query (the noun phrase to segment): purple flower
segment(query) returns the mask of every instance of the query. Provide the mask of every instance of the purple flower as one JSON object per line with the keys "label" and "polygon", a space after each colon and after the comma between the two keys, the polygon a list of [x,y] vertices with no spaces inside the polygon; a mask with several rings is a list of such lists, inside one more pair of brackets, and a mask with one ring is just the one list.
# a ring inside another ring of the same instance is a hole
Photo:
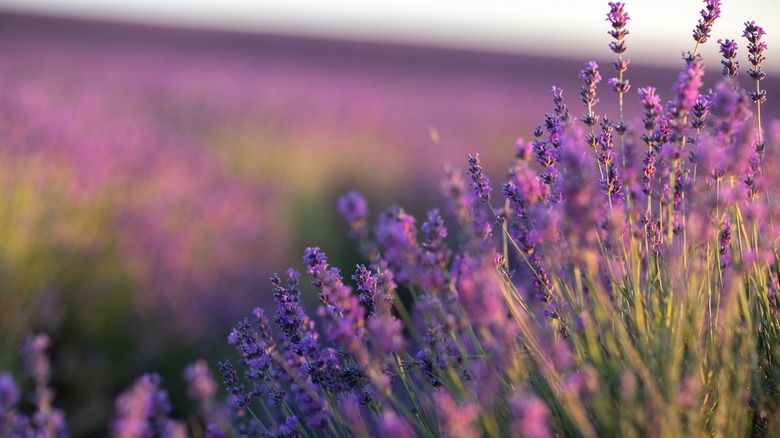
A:
{"label": "purple flower", "polygon": [[[754,81],[759,82],[765,78],[766,74],[762,67],[762,62],[766,59],[763,53],[767,47],[766,43],[760,40],[765,33],[762,27],[756,25],[754,21],[745,23],[745,28],[743,35],[749,42],[747,49],[749,53],[748,58],[753,68],[748,70],[748,74]],[[753,102],[760,104],[765,102],[766,98],[766,90],[757,90],[748,92]]]}
{"label": "purple flower", "polygon": [[461,173],[449,167],[446,171],[446,178],[441,183],[441,190],[446,199],[450,211],[459,221],[463,222],[468,221],[471,203],[471,199],[467,193],[465,181]]}
{"label": "purple flower", "polygon": [[[415,357],[416,361],[420,364],[428,380],[433,387],[441,387],[443,383],[440,378],[440,370],[444,370],[462,360],[461,355],[455,343],[447,334],[441,323],[435,321],[426,324],[426,334],[423,336],[424,348],[417,353]],[[433,304],[434,300],[427,300],[424,302],[420,302],[420,306]]]}
{"label": "purple flower", "polygon": [[595,61],[591,61],[584,64],[584,69],[580,72],[579,77],[583,79],[584,83],[580,88],[580,98],[584,105],[589,108],[590,113],[582,118],[583,122],[587,126],[593,126],[596,122],[595,118],[592,114],[592,108],[598,103],[598,99],[596,97],[596,87],[601,80],[601,76],[598,71],[598,65]]}
{"label": "purple flower", "polygon": [[641,137],[645,143],[657,153],[661,151],[663,144],[667,142],[668,132],[666,129],[668,125],[663,117],[660,97],[656,93],[655,87],[645,87],[638,90],[644,111],[644,116],[643,120],[644,127],[648,132],[641,135]]}
{"label": "purple flower", "polygon": [[181,427],[168,418],[171,408],[168,398],[167,393],[159,388],[161,381],[159,375],[153,373],[144,375],[136,381],[132,387],[118,397],[115,404],[116,415],[112,423],[113,434],[118,438],[145,438],[151,436],[183,436]]}
{"label": "purple flower", "polygon": [[624,3],[620,2],[609,2],[610,11],[607,15],[606,20],[610,22],[612,29],[608,32],[615,41],[609,43],[610,50],[619,55],[625,53],[626,49],[624,39],[629,33],[625,28],[627,21],[631,19],[625,11],[624,13]]}
{"label": "purple flower", "polygon": [[446,268],[452,256],[452,252],[448,247],[445,240],[447,236],[448,232],[443,220],[437,208],[428,212],[428,219],[423,224],[421,228],[424,236],[422,247],[424,251],[422,258],[422,265],[420,271],[421,282],[426,289],[432,291],[444,289],[448,283],[449,277]]}
{"label": "purple flower", "polygon": [[619,201],[623,198],[621,193],[622,187],[621,179],[617,169],[616,156],[614,150],[612,133],[614,129],[613,125],[605,118],[601,125],[601,132],[597,137],[597,144],[602,151],[597,155],[598,162],[604,167],[605,172],[600,181],[601,188],[607,196],[610,201]]}
{"label": "purple flower", "polygon": [[710,111],[710,106],[709,99],[705,96],[700,95],[696,100],[691,110],[694,116],[694,119],[691,124],[692,128],[699,130],[703,129],[706,125],[706,118]]}
{"label": "purple flower", "polygon": [[724,213],[719,234],[719,243],[720,265],[722,269],[724,269],[731,264],[731,247],[730,247],[732,235],[730,216]]}
{"label": "purple flower", "polygon": [[716,19],[720,17],[720,8],[721,4],[720,0],[705,0],[705,8],[700,11],[701,17],[693,31],[693,38],[698,44],[702,44],[706,42],[710,35],[712,27]]}
{"label": "purple flower", "polygon": [[474,196],[487,202],[490,198],[491,189],[489,185],[489,180],[484,174],[483,170],[480,164],[479,155],[478,153],[473,156],[469,154],[468,157],[469,167],[467,174],[471,180],[470,186],[475,189]]}
{"label": "purple flower", "polygon": [[350,237],[356,240],[360,247],[362,254],[369,259],[374,259],[377,255],[377,249],[373,243],[369,241],[368,215],[369,215],[368,205],[364,197],[358,192],[354,190],[350,190],[347,194],[338,199],[338,210],[350,228]]}
{"label": "purple flower", "polygon": [[414,217],[406,213],[402,208],[392,207],[380,215],[378,223],[375,229],[375,234],[377,241],[383,249],[384,258],[393,269],[397,280],[401,283],[413,282],[417,277],[420,262],[421,250],[417,242],[417,230]]}
{"label": "purple flower", "polygon": [[495,274],[495,269],[492,261],[485,258],[474,258],[467,254],[458,254],[455,258],[452,268],[453,280],[461,303],[472,324],[487,325],[494,322],[499,322],[506,318],[506,308],[498,278]]}
{"label": "purple flower", "polygon": [[661,225],[660,219],[651,217],[645,219],[646,222],[645,227],[645,232],[649,239],[653,255],[657,258],[663,254],[664,250],[664,245],[663,241],[664,237]]}
{"label": "purple flower", "polygon": [[0,419],[2,419],[3,415],[9,411],[15,406],[19,399],[20,394],[13,378],[10,373],[2,372],[4,373],[0,373]]}
{"label": "purple flower", "polygon": [[390,315],[378,316],[370,318],[367,323],[367,327],[373,338],[377,349],[380,353],[385,354],[404,351],[406,343],[403,335],[404,325],[398,320]]}
{"label": "purple flower", "polygon": [[548,194],[548,200],[552,203],[558,203],[561,199],[561,194],[555,184],[560,175],[556,167],[560,159],[560,153],[562,129],[559,118],[553,114],[546,114],[544,128],[547,135],[547,139],[542,139],[543,132],[541,126],[537,127],[534,133],[536,138],[533,143],[534,150],[536,161],[544,167],[544,171],[539,176],[540,180],[551,189]]}
{"label": "purple flower", "polygon": [[653,193],[652,181],[653,176],[656,171],[655,163],[656,165],[656,156],[655,151],[651,149],[647,151],[643,163],[642,189],[643,193],[649,196]]}
{"label": "purple flower", "polygon": [[296,438],[300,437],[300,432],[297,423],[297,416],[288,416],[283,424],[281,424],[274,430],[269,433],[269,436],[279,438]]}
{"label": "purple flower", "polygon": [[617,78],[609,78],[608,83],[615,93],[627,93],[630,89],[630,84],[627,79],[621,80]]}
{"label": "purple flower", "polygon": [[553,97],[554,108],[554,112],[561,122],[561,123],[565,125],[569,123],[571,119],[567,106],[563,102],[563,90],[555,86],[554,85],[550,91]]}
{"label": "purple flower", "polygon": [[291,389],[295,395],[296,404],[303,414],[306,420],[306,424],[310,427],[318,429],[324,429],[328,426],[330,415],[327,408],[327,404],[321,395],[319,395],[314,386],[309,381],[301,384],[295,383],[291,385]]}
{"label": "purple flower", "polygon": [[352,278],[356,283],[356,289],[360,292],[359,296],[359,300],[365,304],[368,310],[369,317],[375,313],[375,296],[377,292],[378,283],[379,279],[364,265],[358,265]]}
{"label": "purple flower", "polygon": [[547,418],[550,412],[546,404],[535,395],[517,395],[511,399],[512,419],[512,432],[518,436],[529,438],[547,438],[552,436],[547,424]]}
{"label": "purple flower", "polygon": [[305,249],[304,262],[307,266],[307,272],[313,276],[316,280],[313,284],[320,289],[320,303],[319,314],[325,317],[325,330],[328,337],[332,342],[343,347],[357,358],[359,363],[365,363],[367,353],[365,349],[364,338],[365,309],[359,305],[359,299],[352,294],[352,290],[342,282],[342,278],[337,268],[329,268],[326,255],[314,246]]}
{"label": "purple flower", "polygon": [[212,401],[217,391],[217,385],[210,372],[207,362],[201,359],[187,366],[183,373],[188,385],[188,394],[190,398],[200,403],[204,403]]}
{"label": "purple flower", "polygon": [[479,407],[473,403],[457,403],[449,393],[445,390],[440,390],[433,393],[433,400],[435,404],[439,422],[439,433],[441,437],[450,438],[462,438],[477,437],[481,436],[481,432],[477,422],[480,412]]}
{"label": "purple flower", "polygon": [[724,77],[731,78],[736,77],[738,73],[739,63],[734,60],[737,54],[738,46],[735,40],[727,39],[723,40],[720,39],[717,41],[720,46],[719,50],[724,59],[720,62],[723,66],[722,74]]}
{"label": "purple flower", "polygon": [[382,438],[410,438],[414,437],[413,430],[407,422],[396,414],[393,410],[384,410],[382,413],[378,430],[378,436]]}
{"label": "purple flower", "polygon": [[686,111],[692,107],[699,95],[699,91],[703,83],[704,68],[701,62],[701,57],[697,55],[691,61],[687,63],[683,71],[679,74],[677,82],[673,85],[673,91],[676,93],[675,100],[672,107],[675,117],[682,117]]}
{"label": "purple flower", "polygon": [[758,183],[758,179],[760,175],[759,165],[760,163],[760,157],[758,152],[753,152],[750,157],[748,167],[744,181],[747,189],[747,195],[750,200],[754,200],[759,197],[761,190]]}
{"label": "purple flower", "polygon": [[44,334],[36,334],[26,339],[22,347],[22,356],[27,372],[31,379],[35,382],[37,387],[46,387],[50,381],[51,375],[51,368],[49,359],[46,352],[50,342],[48,335]]}
{"label": "purple flower", "polygon": [[245,394],[244,385],[239,382],[238,376],[232,364],[227,360],[224,362],[219,362],[218,364],[223,376],[223,382],[227,390],[231,395],[230,401],[235,407],[240,408],[246,407],[250,401],[250,397]]}
{"label": "purple flower", "polygon": [[258,386],[254,395],[261,395],[267,393],[269,382],[274,379],[272,367],[272,359],[267,350],[270,346],[262,338],[258,330],[250,322],[248,318],[244,318],[244,320],[238,323],[231,333],[231,344],[233,344],[241,357],[241,362],[247,369],[246,378],[250,379]]}

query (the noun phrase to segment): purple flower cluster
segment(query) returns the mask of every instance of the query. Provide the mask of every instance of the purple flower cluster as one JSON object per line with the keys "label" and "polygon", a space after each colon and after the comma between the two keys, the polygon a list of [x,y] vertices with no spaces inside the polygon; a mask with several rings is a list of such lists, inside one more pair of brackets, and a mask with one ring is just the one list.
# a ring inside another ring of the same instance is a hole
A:
{"label": "purple flower cluster", "polygon": [[701,16],[693,32],[693,38],[698,44],[702,44],[706,42],[710,36],[713,24],[720,17],[721,11],[720,9],[721,5],[721,0],[704,0],[705,4],[705,8],[700,11]]}
{"label": "purple flower cluster", "polygon": [[[503,189],[504,207],[491,206],[489,181],[476,154],[467,156],[470,191],[458,172],[448,168],[444,192],[458,226],[448,226],[439,209],[431,209],[418,230],[416,217],[399,207],[388,208],[371,227],[367,200],[354,190],[338,200],[338,207],[363,257],[346,278],[318,246],[305,248],[302,263],[319,295],[316,315],[309,316],[298,270],[270,278],[276,310],[272,318],[258,307],[227,335],[239,360],[218,363],[227,398],[225,405],[215,399],[217,385],[204,361],[195,362],[183,371],[189,394],[201,411],[184,424],[171,418],[172,407],[159,374],[145,374],[117,398],[111,432],[117,437],[252,436],[287,437],[331,436],[446,437],[519,436],[523,437],[673,435],[683,428],[692,434],[767,436],[780,430],[779,398],[774,383],[780,379],[779,277],[773,216],[780,210],[768,197],[780,160],[764,155],[761,129],[763,30],[751,22],[746,29],[756,90],[749,93],[736,85],[736,46],[730,39],[720,43],[725,75],[707,94],[700,93],[704,71],[697,50],[688,53],[671,101],[664,106],[654,87],[638,89],[643,119],[630,126],[623,119],[626,25],[628,17],[623,3],[610,3],[611,45],[620,77],[610,82],[620,96],[619,121],[593,112],[600,75],[595,61],[585,64],[579,98],[589,111],[581,124],[573,123],[561,89],[552,87],[553,109],[536,129],[531,143],[518,140]],[[37,334],[24,343],[21,357],[36,392],[27,406],[10,374],[0,373],[0,436],[67,436],[63,414],[53,406],[52,369],[46,353],[51,339]],[[694,35],[698,45],[708,40],[721,3],[708,1]],[[749,125],[751,96],[756,106],[756,131]],[[641,163],[633,149],[643,141],[646,147]],[[683,147],[695,145],[690,161],[682,159]]]}
{"label": "purple flower cluster", "polygon": [[720,39],[717,41],[720,46],[720,52],[724,58],[721,62],[723,66],[722,73],[724,77],[733,78],[737,76],[739,67],[739,63],[734,60],[737,54],[738,46],[735,40],[728,39],[722,40]]}
{"label": "purple flower cluster", "polygon": [[480,164],[479,154],[475,154],[474,156],[470,155],[468,156],[469,166],[467,173],[471,180],[470,185],[475,189],[475,196],[487,202],[490,200],[490,194],[491,190],[488,179],[484,174],[483,170]]}
{"label": "purple flower cluster", "polygon": [[112,423],[112,434],[118,438],[144,438],[152,436],[162,436],[174,438],[184,438],[188,436],[184,425],[169,419],[171,408],[167,393],[160,389],[161,379],[158,374],[145,374],[129,389],[118,397],[116,401],[116,415]]}

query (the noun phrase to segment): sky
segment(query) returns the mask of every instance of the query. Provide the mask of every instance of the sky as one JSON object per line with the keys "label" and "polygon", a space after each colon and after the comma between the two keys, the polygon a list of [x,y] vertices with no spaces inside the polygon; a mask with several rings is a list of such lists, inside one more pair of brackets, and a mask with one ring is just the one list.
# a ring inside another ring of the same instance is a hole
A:
{"label": "sky", "polygon": [[[609,9],[606,1],[595,0],[341,0],[5,0],[0,0],[1,9],[178,26],[390,42],[583,58],[609,58],[606,13]],[[632,62],[680,65],[680,52],[693,49],[692,32],[704,3],[697,0],[630,0],[625,2],[630,18],[627,45]],[[768,32],[764,38],[768,45],[766,67],[770,73],[780,74],[780,0],[724,0],[721,17],[714,27],[713,37],[703,50],[706,65],[719,65],[716,40],[720,38],[736,38],[741,48],[738,58],[743,66],[747,65],[745,41],[741,36],[745,21],[754,20]]]}

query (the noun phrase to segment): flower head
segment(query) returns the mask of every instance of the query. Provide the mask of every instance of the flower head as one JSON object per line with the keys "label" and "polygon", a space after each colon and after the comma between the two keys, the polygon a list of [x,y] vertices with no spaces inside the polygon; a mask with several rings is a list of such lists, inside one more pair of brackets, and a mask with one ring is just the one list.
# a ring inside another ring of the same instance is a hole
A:
{"label": "flower head", "polygon": [[693,38],[698,44],[702,44],[706,42],[710,35],[712,27],[716,19],[720,17],[721,10],[720,9],[721,4],[720,0],[705,0],[705,8],[700,11],[701,16],[696,27],[694,29],[693,34]]}
{"label": "flower head", "polygon": [[468,156],[469,168],[467,174],[471,180],[470,184],[475,191],[475,196],[487,202],[490,198],[491,187],[489,185],[489,180],[484,174],[483,170],[480,164],[479,155],[478,153],[473,156],[469,154]]}

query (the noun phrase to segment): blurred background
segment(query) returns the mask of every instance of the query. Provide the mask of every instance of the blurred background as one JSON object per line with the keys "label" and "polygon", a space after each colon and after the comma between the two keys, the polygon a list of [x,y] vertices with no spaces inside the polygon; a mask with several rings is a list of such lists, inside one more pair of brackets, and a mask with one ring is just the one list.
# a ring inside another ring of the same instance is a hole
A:
{"label": "blurred background", "polygon": [[[560,86],[573,115],[585,113],[578,99],[579,72],[586,61],[599,61],[604,79],[612,77],[606,2],[569,0],[553,2],[439,0],[383,2],[297,0],[293,1],[0,0],[0,367],[22,376],[17,351],[21,339],[33,330],[51,334],[58,405],[66,410],[73,436],[102,436],[116,396],[144,371],[161,371],[179,414],[187,410],[181,369],[202,356],[215,368],[216,361],[231,356],[225,340],[231,325],[256,307],[273,305],[268,277],[291,266],[298,269],[305,246],[321,246],[347,277],[358,259],[335,208],[337,196],[354,187],[368,196],[374,216],[392,204],[401,204],[421,220],[426,209],[444,206],[437,186],[447,162],[464,169],[467,154],[477,152],[498,188],[518,136],[527,139],[552,108],[550,88]],[[680,53],[694,48],[692,33],[702,1],[629,2],[628,77],[634,87],[627,102],[627,119],[640,116],[635,89],[652,84],[666,100],[682,64]],[[748,65],[741,35],[744,21],[754,19],[767,30],[768,117],[778,115],[780,59],[780,5],[772,0],[727,2],[703,53],[710,85],[721,75],[716,39],[739,38],[741,66]],[[596,111],[616,118],[617,101],[604,82]],[[440,134],[440,147],[431,140],[431,127]]]}

